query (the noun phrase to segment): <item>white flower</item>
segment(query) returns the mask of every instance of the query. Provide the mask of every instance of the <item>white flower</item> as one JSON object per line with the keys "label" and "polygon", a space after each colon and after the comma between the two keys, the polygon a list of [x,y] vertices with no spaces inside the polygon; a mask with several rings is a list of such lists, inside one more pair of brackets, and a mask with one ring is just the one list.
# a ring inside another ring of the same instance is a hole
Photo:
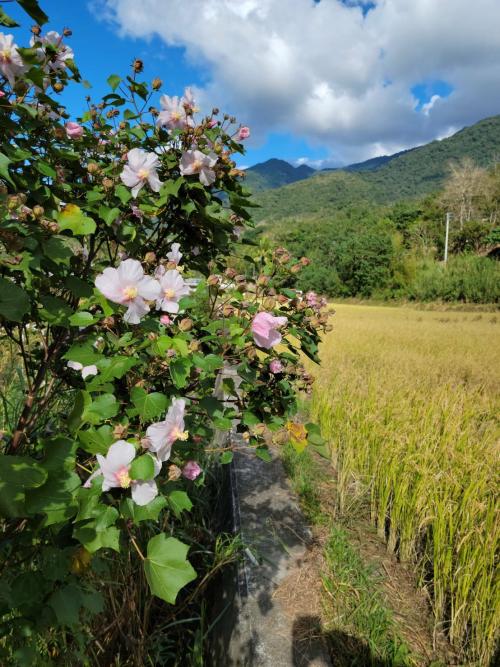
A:
{"label": "white flower", "polygon": [[134,199],[147,181],[153,192],[158,192],[162,184],[158,176],[157,171],[160,165],[159,159],[155,153],[146,151],[139,148],[133,148],[127,154],[128,163],[124,168],[120,176],[123,183],[130,188]]}
{"label": "white flower", "polygon": [[155,275],[158,278],[161,290],[161,294],[156,303],[156,308],[174,314],[179,311],[179,300],[184,296],[189,295],[190,289],[183,279],[179,272],[175,269],[166,270],[161,266],[156,270]]}
{"label": "white flower", "polygon": [[[55,71],[66,68],[66,61],[74,59],[74,52],[70,47],[62,42],[62,37],[57,31],[50,31],[44,36],[32,36],[30,43],[32,47],[38,42],[42,43],[43,47],[37,49],[37,53],[40,60],[44,60],[48,54],[49,58],[45,70],[47,73],[51,69]],[[44,46],[50,46],[51,50],[47,52]],[[56,52],[54,55],[52,49]]]}
{"label": "white flower", "polygon": [[163,462],[169,459],[173,443],[177,440],[185,441],[188,437],[188,433],[184,429],[185,425],[184,422],[185,400],[174,398],[170,407],[168,410],[164,421],[155,423],[149,426],[146,432],[149,450],[156,453],[159,460]]}
{"label": "white flower", "polygon": [[95,376],[98,372],[96,365],[83,366],[80,362],[72,361],[68,361],[67,366],[72,369],[77,371],[81,371],[82,378],[85,379],[89,376]]}
{"label": "white flower", "polygon": [[177,265],[179,264],[183,255],[179,251],[180,247],[180,243],[173,243],[171,246],[171,251],[167,253],[167,259],[171,262],[176,264]]}
{"label": "white flower", "polygon": [[127,311],[124,317],[125,321],[134,324],[139,323],[142,316],[149,312],[149,306],[145,301],[152,301],[161,298],[162,291],[158,281],[145,275],[139,260],[127,259],[121,263],[117,269],[110,267],[106,268],[95,280],[96,287],[105,297],[114,302],[127,306]]}
{"label": "white flower", "polygon": [[26,69],[22,59],[18,51],[18,47],[14,42],[14,36],[0,33],[0,70],[2,73],[8,80],[11,86],[14,86],[16,77]]}
{"label": "white flower", "polygon": [[199,179],[202,184],[206,186],[210,185],[215,181],[216,175],[212,167],[214,167],[217,161],[217,157],[214,155],[207,155],[198,150],[187,150],[182,156],[180,163],[180,173],[183,175],[188,175],[199,174]]}
{"label": "white flower", "polygon": [[102,474],[104,478],[102,488],[103,493],[114,487],[128,488],[132,482],[129,473],[131,463],[135,457],[136,451],[132,444],[122,440],[120,440],[111,445],[105,457],[97,453],[97,459],[99,464],[99,468],[93,475]]}
{"label": "white flower", "polygon": [[161,96],[160,101],[162,109],[158,116],[157,125],[171,129],[183,129],[189,126],[194,126],[194,122],[191,117],[187,115],[184,105],[190,106],[193,101],[191,92],[189,92],[189,99],[182,98],[180,99],[176,96],[172,97],[165,95]]}

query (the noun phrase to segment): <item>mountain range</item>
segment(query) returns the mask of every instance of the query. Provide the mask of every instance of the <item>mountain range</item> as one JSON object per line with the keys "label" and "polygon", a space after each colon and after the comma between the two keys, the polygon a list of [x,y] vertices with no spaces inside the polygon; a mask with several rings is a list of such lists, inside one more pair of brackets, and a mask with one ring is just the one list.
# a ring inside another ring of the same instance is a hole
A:
{"label": "mountain range", "polygon": [[318,212],[324,209],[341,208],[357,203],[388,203],[422,196],[440,189],[448,175],[450,163],[468,157],[484,168],[500,158],[500,114],[464,128],[448,138],[433,141],[425,145],[388,156],[382,156],[341,168],[316,171],[306,165],[295,167],[282,160],[273,159],[246,169],[246,186],[255,193],[255,201],[262,207],[255,210],[257,220],[269,220]]}

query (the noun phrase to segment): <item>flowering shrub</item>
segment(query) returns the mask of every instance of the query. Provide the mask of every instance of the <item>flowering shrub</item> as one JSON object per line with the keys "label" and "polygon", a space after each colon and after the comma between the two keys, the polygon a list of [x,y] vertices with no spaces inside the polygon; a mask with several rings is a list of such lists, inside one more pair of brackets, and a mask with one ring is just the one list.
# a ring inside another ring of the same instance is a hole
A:
{"label": "flowering shrub", "polygon": [[[232,158],[250,132],[216,110],[200,117],[190,89],[181,98],[161,96],[161,111],[152,106],[161,81],[148,85],[142,78],[143,64],[136,59],[129,77],[109,76],[110,93],[77,119],[70,119],[56,95],[79,76],[67,37],[35,26],[29,48],[19,47],[11,34],[0,34],[0,321],[4,341],[13,345],[23,382],[23,394],[3,397],[19,406],[2,434],[0,464],[1,559],[3,563],[0,604],[5,638],[0,647],[6,660],[30,663],[35,638],[57,626],[68,628],[102,608],[99,554],[114,551],[140,564],[152,594],[173,605],[180,590],[196,578],[177,520],[192,509],[191,492],[203,483],[208,465],[232,461],[231,445],[211,453],[214,430],[229,431],[238,412],[247,449],[268,460],[268,433],[288,430],[299,446],[320,440],[313,425],[295,435],[296,391],[309,388],[310,380],[300,364],[300,352],[316,360],[318,330],[326,324],[319,300],[278,286],[308,261],[296,262],[282,249],[245,257],[246,276],[229,266],[242,227],[250,224],[249,199]],[[215,381],[225,365],[235,366],[242,383],[237,391],[231,379],[223,379],[224,403],[214,395]],[[19,2],[40,25],[46,18],[34,0]],[[1,11],[0,22],[7,27],[13,22]]]}

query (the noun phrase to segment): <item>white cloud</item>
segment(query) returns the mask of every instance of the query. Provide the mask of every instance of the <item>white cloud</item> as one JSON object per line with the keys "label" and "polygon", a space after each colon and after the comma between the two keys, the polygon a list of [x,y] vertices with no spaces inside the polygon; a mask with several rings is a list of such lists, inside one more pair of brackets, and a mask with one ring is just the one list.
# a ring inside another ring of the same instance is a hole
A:
{"label": "white cloud", "polygon": [[[252,128],[252,140],[259,143],[269,131],[292,132],[301,135],[313,144],[327,146],[333,161],[352,161],[422,143],[446,133],[450,127],[460,127],[500,111],[500,0],[379,0],[364,18],[359,2],[342,3],[336,0],[214,0],[100,0],[102,7],[114,20],[123,34],[147,38],[157,33],[168,45],[183,46],[190,61],[204,66],[210,73],[209,83],[198,93],[206,109],[214,105],[233,113]],[[435,95],[417,110],[410,89],[415,83],[435,79],[447,81],[455,90],[448,99]]]}

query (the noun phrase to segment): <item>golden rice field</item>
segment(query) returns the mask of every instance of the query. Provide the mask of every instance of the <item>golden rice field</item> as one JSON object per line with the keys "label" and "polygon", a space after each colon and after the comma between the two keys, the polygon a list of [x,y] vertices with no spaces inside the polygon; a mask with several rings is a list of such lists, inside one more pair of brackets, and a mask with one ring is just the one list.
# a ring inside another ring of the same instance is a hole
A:
{"label": "golden rice field", "polygon": [[331,447],[333,463],[339,475],[339,505],[345,509],[352,497],[364,493],[369,500],[372,519],[390,548],[403,560],[415,561],[421,584],[427,587],[432,601],[436,628],[444,630],[467,664],[489,665],[500,629],[500,579],[498,565],[500,538],[499,486],[500,456],[498,420],[500,404],[500,316],[494,313],[427,311],[408,308],[339,305],[332,319],[334,329],[322,344],[322,368],[318,373],[312,403],[313,418],[319,421]]}

